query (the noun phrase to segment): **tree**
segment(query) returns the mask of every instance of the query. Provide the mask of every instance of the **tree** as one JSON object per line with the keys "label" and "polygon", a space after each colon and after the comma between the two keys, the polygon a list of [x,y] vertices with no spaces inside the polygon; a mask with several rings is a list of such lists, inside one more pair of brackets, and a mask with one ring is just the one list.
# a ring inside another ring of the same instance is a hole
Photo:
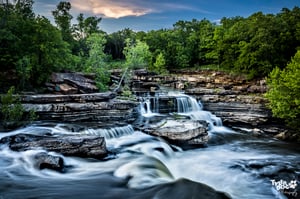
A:
{"label": "tree", "polygon": [[109,75],[108,70],[106,67],[105,61],[107,57],[108,56],[104,53],[104,49],[106,41],[106,40],[104,35],[100,33],[92,33],[87,39],[87,43],[90,50],[89,51],[89,56],[87,60],[85,66],[86,64],[85,72],[94,73],[96,74],[96,80],[97,86],[99,90],[103,91],[107,90],[108,86],[107,86],[110,79],[110,73]]}
{"label": "tree", "polygon": [[72,29],[73,34],[77,41],[78,40],[82,40],[86,38],[93,33],[99,33],[101,32],[98,26],[102,19],[103,18],[92,16],[85,18],[83,14],[81,13],[80,13],[77,18],[77,20],[78,24],[73,25]]}
{"label": "tree", "polygon": [[152,67],[151,66],[151,70],[153,70],[153,71],[158,73],[159,74],[166,74],[167,72],[166,66],[166,62],[164,56],[164,54],[163,53],[159,53],[156,58],[156,60]]}
{"label": "tree", "polygon": [[285,69],[281,70],[277,67],[271,72],[267,82],[269,87],[269,89],[266,95],[267,99],[270,101],[269,106],[272,110],[273,115],[280,118],[284,119],[288,125],[294,128],[300,127],[300,67],[300,50],[298,50],[291,62],[287,65]]}
{"label": "tree", "polygon": [[16,9],[16,13],[21,15],[22,17],[27,18],[34,18],[35,16],[35,15],[32,8],[34,1],[32,0],[17,0],[16,3],[15,7]]}
{"label": "tree", "polygon": [[71,7],[71,3],[62,1],[57,6],[56,10],[52,11],[53,17],[54,15],[55,22],[60,30],[62,35],[63,40],[69,43],[69,44],[73,44],[74,40],[72,35],[71,24],[72,16],[70,13]]}
{"label": "tree", "polygon": [[37,17],[36,22],[34,25],[34,31],[32,32],[31,39],[32,41],[29,54],[30,58],[30,62],[32,65],[31,82],[35,85],[41,85],[48,79],[49,75],[53,72],[62,70],[67,68],[71,64],[72,58],[69,46],[66,42],[62,40],[62,37],[59,31],[51,24],[49,20],[44,17]]}
{"label": "tree", "polygon": [[135,42],[136,36],[135,32],[128,28],[125,28],[125,29],[112,33],[107,37],[107,41],[105,49],[105,52],[111,54],[112,58],[115,59],[124,59],[125,57],[124,53],[123,52],[126,44],[125,40],[129,38]]}
{"label": "tree", "polygon": [[150,66],[152,56],[150,50],[149,52],[149,47],[146,43],[139,40],[135,41],[137,42],[135,44],[130,38],[126,39],[126,46],[123,53],[124,53],[126,60],[126,65],[131,68],[139,68],[146,67]]}

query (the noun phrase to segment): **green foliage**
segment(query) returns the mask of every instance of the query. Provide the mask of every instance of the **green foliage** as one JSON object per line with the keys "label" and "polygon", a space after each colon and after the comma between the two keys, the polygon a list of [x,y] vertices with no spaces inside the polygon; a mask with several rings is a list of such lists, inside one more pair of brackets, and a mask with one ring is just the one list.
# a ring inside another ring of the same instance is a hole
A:
{"label": "green foliage", "polygon": [[267,82],[270,90],[266,94],[266,96],[270,102],[269,106],[272,110],[274,116],[284,119],[291,127],[298,128],[300,127],[300,67],[300,51],[297,51],[295,56],[285,69],[281,70],[277,67],[271,72]]}
{"label": "green foliage", "polygon": [[30,122],[38,118],[37,117],[37,116],[33,110],[30,110],[28,114],[25,114],[25,110],[20,102],[19,96],[14,94],[15,93],[15,89],[16,88],[12,87],[8,90],[7,94],[1,96],[1,110],[2,120],[5,127],[12,127],[17,126],[24,123],[25,122]]}
{"label": "green foliage", "polygon": [[130,100],[134,100],[136,99],[134,95],[130,89],[128,85],[126,85],[122,88],[121,99]]}
{"label": "green foliage", "polygon": [[150,50],[149,52],[149,47],[146,43],[139,40],[136,41],[136,43],[131,40],[130,38],[126,39],[126,47],[125,47],[123,52],[125,56],[126,60],[125,64],[126,66],[134,69],[148,67],[150,64],[151,66],[151,60],[152,56]]}
{"label": "green foliage", "polygon": [[72,28],[72,33],[76,40],[82,40],[88,37],[93,33],[98,33],[102,32],[99,30],[98,24],[101,22],[102,18],[97,18],[99,17],[92,16],[85,18],[83,14],[81,13],[80,13],[77,18],[78,24],[74,24]]}
{"label": "green foliage", "polygon": [[10,4],[0,7],[0,14],[1,18],[5,19],[5,23],[0,23],[0,72],[9,70],[11,77],[20,81],[10,82],[9,81],[8,86],[14,85],[19,89],[25,89],[34,86],[40,86],[46,81],[51,73],[68,67],[72,58],[70,49],[67,43],[62,40],[61,33],[51,24],[49,20],[44,17],[34,17],[32,10],[32,1],[28,0],[29,1],[18,1],[18,3],[14,5]]}
{"label": "green foliage", "polygon": [[87,39],[87,43],[90,50],[89,51],[89,56],[87,60],[85,66],[86,64],[85,72],[91,73],[90,72],[97,74],[96,75],[96,84],[100,91],[106,91],[108,88],[108,83],[110,79],[110,75],[106,66],[105,59],[106,61],[107,56],[104,52],[104,46],[106,42],[105,36],[103,34],[99,33],[92,33]]}
{"label": "green foliage", "polygon": [[6,122],[12,122],[19,121],[21,120],[24,113],[24,109],[20,103],[19,100],[18,96],[16,96],[14,95],[15,89],[16,88],[12,87],[8,90],[7,94],[2,96],[1,99],[1,104],[2,104],[1,108],[1,112],[3,117],[3,121]]}
{"label": "green foliage", "polygon": [[125,55],[123,54],[124,48],[126,44],[126,39],[129,38],[133,40],[135,40],[136,36],[136,33],[133,31],[127,28],[124,29],[113,33],[107,36],[107,42],[105,48],[105,52],[109,53],[114,60],[123,60],[125,59]]}
{"label": "green foliage", "polygon": [[18,61],[16,67],[20,83],[19,84],[19,89],[24,90],[29,81],[31,72],[32,72],[32,67],[33,67],[30,62],[30,57],[26,56],[25,56],[19,60]]}
{"label": "green foliage", "polygon": [[62,36],[63,40],[69,43],[70,44],[72,44],[74,39],[73,39],[72,35],[71,24],[72,16],[70,13],[71,7],[71,3],[69,2],[61,1],[57,6],[56,10],[52,11],[52,13],[53,15],[58,28],[60,29]]}
{"label": "green foliage", "polygon": [[40,85],[44,83],[52,72],[56,72],[60,70],[68,67],[71,62],[72,57],[70,49],[68,44],[64,41],[62,39],[60,32],[51,24],[49,20],[43,17],[37,17],[34,26],[34,31],[32,37],[32,44],[30,54],[30,60],[33,66],[32,69],[31,78],[32,82],[36,84],[36,85]]}
{"label": "green foliage", "polygon": [[[218,69],[247,74],[249,79],[267,75],[277,66],[285,67],[300,45],[300,7],[295,7],[291,9],[283,8],[281,12],[275,15],[258,12],[246,18],[241,17],[223,18],[219,24],[213,23],[206,19],[186,21],[180,20],[169,29],[154,30],[147,32],[135,32],[127,28],[111,34],[105,34],[98,28],[102,18],[91,16],[85,17],[80,13],[77,18],[77,24],[71,25],[71,21],[73,17],[70,13],[72,7],[70,2],[61,1],[52,13],[56,23],[56,28],[44,17],[35,15],[33,11],[33,0],[24,0],[20,1],[7,1],[0,5],[0,88],[2,92],[14,84],[19,89],[28,89],[41,86],[45,83],[52,72],[65,71],[87,71],[97,73],[98,86],[105,91],[108,80],[107,69],[104,65],[108,58],[104,53],[109,54],[110,61],[121,60],[127,60],[119,67],[141,68],[146,67],[159,73],[165,72],[165,68],[170,71],[175,68],[190,68],[196,66],[200,69],[209,65],[216,66]],[[101,37],[105,38],[105,42],[101,42],[98,50],[93,44],[92,33],[102,33]],[[9,78],[5,79],[5,74],[10,74]],[[5,81],[9,79],[13,81]]]}
{"label": "green foliage", "polygon": [[163,54],[164,53],[159,53],[156,58],[156,60],[152,67],[149,69],[159,74],[165,74],[167,73],[166,64],[165,58]]}

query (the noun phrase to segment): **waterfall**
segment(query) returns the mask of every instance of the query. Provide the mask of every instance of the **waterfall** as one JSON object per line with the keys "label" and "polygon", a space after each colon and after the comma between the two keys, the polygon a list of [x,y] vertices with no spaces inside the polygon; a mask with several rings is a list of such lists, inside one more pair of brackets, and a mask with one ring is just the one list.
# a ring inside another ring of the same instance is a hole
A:
{"label": "waterfall", "polygon": [[151,108],[151,104],[149,99],[147,99],[143,102],[141,102],[140,107],[141,114],[144,116],[151,115],[153,114]]}
{"label": "waterfall", "polygon": [[222,123],[221,118],[218,117],[214,115],[210,112],[208,111],[204,111],[201,102],[199,102],[194,98],[190,96],[183,94],[172,94],[177,97],[176,98],[178,107],[178,112],[179,114],[188,115],[191,119],[196,120],[204,120],[208,122],[211,127],[218,126],[222,126]]}
{"label": "waterfall", "polygon": [[81,134],[94,135],[98,135],[103,137],[107,139],[117,138],[122,136],[134,134],[134,130],[132,126],[131,125],[127,125],[127,126],[120,127],[116,127],[108,129],[89,129],[79,132]]}
{"label": "waterfall", "polygon": [[[160,115],[159,112],[159,96],[155,96],[154,98],[146,97],[140,104],[140,112],[142,116],[147,117],[151,117],[155,116]],[[150,98],[151,100],[152,98],[152,104],[151,102]]]}
{"label": "waterfall", "polygon": [[170,110],[174,110],[180,115],[188,116],[189,117],[193,120],[204,120],[208,122],[210,129],[212,129],[216,127],[222,127],[222,123],[221,119],[210,112],[208,111],[203,110],[203,105],[194,98],[188,95],[176,92],[169,92],[169,93],[162,95],[155,95],[155,97],[152,97],[148,96],[143,99],[143,101],[140,106],[140,111],[142,116],[146,117],[150,117],[161,114],[160,113],[160,97],[163,98],[168,98],[173,101],[175,105],[175,110],[174,107],[170,107],[169,106]]}

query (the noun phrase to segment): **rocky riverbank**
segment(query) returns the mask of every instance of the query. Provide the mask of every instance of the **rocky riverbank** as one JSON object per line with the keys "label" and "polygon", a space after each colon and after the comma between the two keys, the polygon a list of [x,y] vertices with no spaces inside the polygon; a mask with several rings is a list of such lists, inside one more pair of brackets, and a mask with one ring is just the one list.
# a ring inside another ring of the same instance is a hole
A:
{"label": "rocky riverbank", "polygon": [[[137,96],[142,96],[147,93],[153,96],[161,92],[172,89],[178,90],[195,98],[201,101],[204,109],[211,112],[218,117],[220,117],[225,125],[236,129],[257,135],[270,135],[282,139],[294,139],[294,137],[289,135],[288,131],[282,122],[272,117],[271,111],[266,106],[267,102],[263,95],[267,89],[266,83],[265,79],[261,79],[249,81],[244,76],[236,76],[225,73],[210,70],[194,71],[176,71],[172,74],[168,75],[159,75],[143,70],[135,70],[129,85],[133,93]],[[138,112],[137,108],[140,102],[129,100],[122,100],[117,98],[117,93],[113,92],[97,93],[92,75],[88,75],[67,73],[56,73],[51,76],[50,82],[46,84],[47,89],[50,94],[41,94],[21,95],[21,102],[26,111],[33,110],[38,114],[40,120],[66,122],[95,122],[100,126],[105,125],[112,122],[125,124],[134,122],[138,116]],[[122,72],[117,70],[112,72],[112,80],[117,82],[121,80]],[[164,110],[164,107],[160,107],[160,111],[173,112],[175,110]],[[169,98],[164,99],[159,100],[167,102],[160,105],[169,103]]]}
{"label": "rocky riverbank", "polygon": [[116,94],[111,92],[107,92],[103,93],[76,94],[60,95],[49,94],[43,95],[21,95],[21,102],[26,111],[34,110],[39,117],[39,120],[53,121],[66,122],[98,122],[119,121],[126,122],[134,121],[137,113],[136,109],[137,105],[137,102],[128,100],[124,100],[116,99]]}
{"label": "rocky riverbank", "polygon": [[267,135],[274,136],[280,139],[289,140],[296,140],[295,136],[289,133],[283,121],[277,119],[272,116],[271,110],[267,108],[267,101],[263,96],[267,90],[266,79],[258,79],[249,81],[246,77],[233,75],[223,72],[210,70],[192,71],[175,71],[171,74],[166,76],[159,75],[155,75],[144,70],[138,70],[133,77],[132,83],[133,91],[138,94],[146,92],[154,93],[159,91],[164,88],[180,90],[184,93],[192,96],[201,101],[204,109],[209,111],[221,118],[225,125],[248,133],[252,133],[258,136],[263,136]]}

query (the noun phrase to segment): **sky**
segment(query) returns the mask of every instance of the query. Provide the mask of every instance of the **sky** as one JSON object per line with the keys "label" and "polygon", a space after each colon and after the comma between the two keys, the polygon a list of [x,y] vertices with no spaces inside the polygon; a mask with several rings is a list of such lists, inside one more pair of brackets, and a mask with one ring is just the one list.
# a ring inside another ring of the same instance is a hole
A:
{"label": "sky", "polygon": [[[102,20],[99,26],[101,30],[110,33],[127,28],[136,31],[143,31],[156,30],[164,28],[172,28],[173,24],[180,20],[185,20],[189,21],[193,19],[202,20],[204,18],[217,23],[224,17],[237,17],[235,16],[247,17],[256,12],[262,11],[265,14],[276,14],[280,12],[282,8],[287,8],[292,9],[296,6],[300,7],[300,0],[182,0],[184,1],[176,0],[171,1],[163,0],[69,0],[72,6],[71,13],[75,20],[79,13],[81,13],[85,16],[93,16],[102,17]],[[61,0],[35,0],[33,6],[35,13],[44,16],[53,21],[52,11],[56,9],[56,6]]]}

